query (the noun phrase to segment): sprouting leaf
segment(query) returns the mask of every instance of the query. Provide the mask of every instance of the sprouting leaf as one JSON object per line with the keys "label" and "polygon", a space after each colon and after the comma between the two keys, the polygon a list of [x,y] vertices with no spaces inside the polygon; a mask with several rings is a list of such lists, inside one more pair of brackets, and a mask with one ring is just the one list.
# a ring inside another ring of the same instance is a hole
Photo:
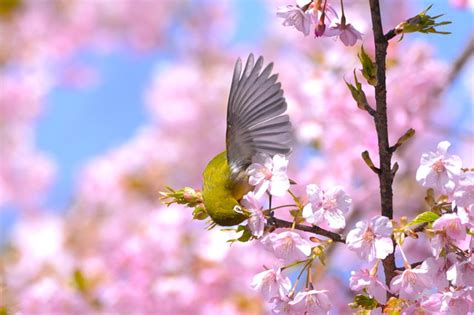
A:
{"label": "sprouting leaf", "polygon": [[378,305],[378,302],[372,297],[367,296],[362,294],[359,294],[354,297],[354,304],[364,309],[369,310],[375,309]]}
{"label": "sprouting leaf", "polygon": [[376,65],[365,51],[363,46],[362,45],[361,50],[361,51],[358,55],[358,57],[361,63],[362,67],[361,72],[369,84],[375,86],[377,85],[377,76]]}
{"label": "sprouting leaf", "polygon": [[437,20],[444,15],[443,14],[431,16],[426,13],[431,9],[432,5],[430,5],[427,9],[411,18],[401,23],[395,28],[395,33],[399,34],[412,33],[414,32],[427,33],[444,34],[442,35],[450,34],[450,32],[442,31],[437,30],[436,27],[442,26],[446,25],[451,24],[451,21],[444,21],[438,22]]}
{"label": "sprouting leaf", "polygon": [[439,218],[439,215],[435,213],[430,211],[427,211],[420,214],[411,221],[407,226],[411,226],[424,223],[429,223],[433,222]]}
{"label": "sprouting leaf", "polygon": [[242,242],[246,242],[252,239],[253,237],[253,236],[248,226],[244,225],[239,225],[235,230],[236,233],[242,232],[242,235],[239,237],[235,239],[231,239],[226,242],[233,243],[237,241]]}

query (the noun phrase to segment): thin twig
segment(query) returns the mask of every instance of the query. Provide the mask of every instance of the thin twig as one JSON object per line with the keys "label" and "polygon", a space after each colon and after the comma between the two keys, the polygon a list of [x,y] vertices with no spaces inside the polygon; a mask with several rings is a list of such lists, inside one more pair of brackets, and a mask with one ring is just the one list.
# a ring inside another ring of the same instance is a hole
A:
{"label": "thin twig", "polygon": [[[299,224],[295,224],[294,227],[295,229],[316,234],[324,236],[329,238],[335,242],[338,242],[345,243],[345,240],[343,236],[337,233],[326,230],[317,226],[308,226]],[[293,227],[293,222],[291,222],[280,219],[274,217],[273,220],[274,226],[278,228],[278,227],[289,228]]]}
{"label": "thin twig", "polygon": [[[424,261],[421,261],[417,262],[410,264],[411,269],[413,269],[422,264],[423,262]],[[396,270],[401,271],[403,271],[407,268],[403,267],[397,267]]]}
{"label": "thin twig", "polygon": [[445,82],[444,86],[450,86],[467,63],[469,60],[474,54],[474,34],[473,34],[464,49],[461,53],[455,60],[453,64],[447,77],[446,84]]}
{"label": "thin twig", "polygon": [[385,38],[388,42],[390,40],[399,34],[400,33],[397,33],[395,29],[396,28],[392,29],[385,34]]}

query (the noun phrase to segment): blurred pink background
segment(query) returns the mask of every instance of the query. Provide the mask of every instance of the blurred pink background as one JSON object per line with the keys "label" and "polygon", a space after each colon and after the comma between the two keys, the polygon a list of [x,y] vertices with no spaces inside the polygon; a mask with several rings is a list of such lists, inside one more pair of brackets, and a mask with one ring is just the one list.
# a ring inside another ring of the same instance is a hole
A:
{"label": "blurred pink background", "polygon": [[[343,80],[351,78],[353,68],[358,68],[357,47],[348,48],[330,38],[313,39],[284,26],[275,15],[276,7],[292,1],[130,0],[82,0],[66,1],[0,0],[0,178],[1,254],[0,313],[5,309],[10,314],[266,314],[267,306],[249,286],[253,275],[274,262],[258,243],[227,244],[234,234],[216,229],[207,232],[203,222],[191,220],[191,210],[177,206],[166,207],[160,203],[158,193],[165,185],[201,187],[201,173],[209,159],[224,149],[226,103],[234,60],[252,52],[274,62],[287,97],[288,111],[296,131],[298,145],[291,158],[289,175],[299,184],[296,192],[303,193],[305,185],[313,182],[321,186],[342,185],[354,200],[347,226],[378,213],[378,180],[359,157],[361,152],[368,149],[376,164],[376,136],[370,118],[355,105]],[[459,1],[437,1],[431,11],[436,14],[446,13],[452,35],[413,35],[390,43],[388,59],[388,94],[391,142],[413,127],[417,136],[394,157],[400,165],[395,184],[395,216],[412,215],[423,209],[423,189],[414,180],[421,152],[434,150],[440,140],[450,140],[466,166],[473,167],[473,60],[450,82],[445,82],[453,63],[473,33],[472,7]],[[316,271],[317,282],[331,292],[335,313],[345,313],[353,295],[347,288],[349,271],[364,265],[354,254],[336,245],[329,255],[327,266]],[[384,28],[388,30],[427,7],[430,2],[384,1]],[[368,4],[364,1],[347,1],[346,16],[362,33],[365,50],[373,51]],[[416,259],[428,250],[423,240],[407,245],[409,258]]]}

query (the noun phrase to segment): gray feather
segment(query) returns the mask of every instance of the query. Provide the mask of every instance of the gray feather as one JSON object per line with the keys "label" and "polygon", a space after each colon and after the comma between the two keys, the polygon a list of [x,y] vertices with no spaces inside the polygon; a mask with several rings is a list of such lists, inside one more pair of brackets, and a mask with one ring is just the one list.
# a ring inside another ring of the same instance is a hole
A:
{"label": "gray feather", "polygon": [[265,153],[271,156],[278,154],[288,155],[292,152],[293,142],[292,126],[287,115],[281,115],[286,111],[287,106],[277,74],[271,75],[273,63],[268,64],[264,69],[263,57],[259,57],[254,64],[254,54],[250,54],[243,70],[240,58],[236,61],[228,100],[226,141],[227,147],[227,158],[234,178],[251,164],[252,157],[258,153]]}

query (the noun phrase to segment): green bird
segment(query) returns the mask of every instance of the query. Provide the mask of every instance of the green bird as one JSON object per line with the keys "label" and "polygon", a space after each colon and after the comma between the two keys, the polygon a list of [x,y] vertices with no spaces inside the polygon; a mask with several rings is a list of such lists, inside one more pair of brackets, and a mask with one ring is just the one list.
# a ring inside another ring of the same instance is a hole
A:
{"label": "green bird", "polygon": [[288,115],[282,115],[287,110],[287,106],[277,74],[272,74],[273,62],[264,67],[264,59],[260,56],[254,63],[254,55],[250,54],[243,70],[240,58],[236,61],[228,100],[227,113],[226,150],[220,153],[209,162],[203,173],[203,182],[202,197],[207,212],[216,225],[227,226],[237,225],[249,217],[239,202],[245,194],[251,190],[246,170],[252,162],[252,157],[259,153],[263,153],[273,156],[277,154],[288,155],[292,150],[293,141],[292,128]]}

